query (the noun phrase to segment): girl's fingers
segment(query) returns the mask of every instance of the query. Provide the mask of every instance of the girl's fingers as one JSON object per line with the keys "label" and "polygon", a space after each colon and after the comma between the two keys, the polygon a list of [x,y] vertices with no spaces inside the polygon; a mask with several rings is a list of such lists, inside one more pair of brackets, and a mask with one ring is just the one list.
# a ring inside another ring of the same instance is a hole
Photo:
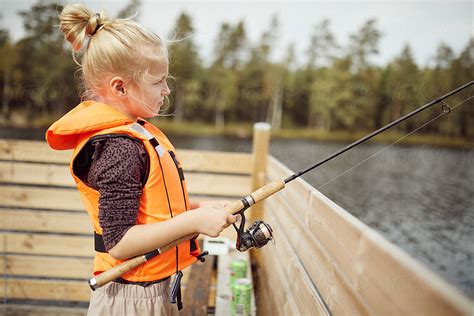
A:
{"label": "girl's fingers", "polygon": [[230,224],[232,224],[236,222],[237,220],[237,216],[229,214],[227,218],[227,222]]}

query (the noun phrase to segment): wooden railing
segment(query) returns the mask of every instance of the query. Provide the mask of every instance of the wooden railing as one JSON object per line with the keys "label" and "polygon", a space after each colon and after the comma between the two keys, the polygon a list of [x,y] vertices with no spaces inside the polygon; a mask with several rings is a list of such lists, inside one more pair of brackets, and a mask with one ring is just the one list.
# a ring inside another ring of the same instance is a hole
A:
{"label": "wooden railing", "polygon": [[[330,200],[300,178],[288,184],[286,188],[266,200],[263,218],[273,227],[277,245],[261,248],[259,255],[260,264],[257,273],[259,280],[257,296],[259,314],[268,315],[362,315],[473,315],[474,304],[455,289],[394,245]],[[283,179],[293,173],[276,159],[270,156],[268,170],[268,181]]]}

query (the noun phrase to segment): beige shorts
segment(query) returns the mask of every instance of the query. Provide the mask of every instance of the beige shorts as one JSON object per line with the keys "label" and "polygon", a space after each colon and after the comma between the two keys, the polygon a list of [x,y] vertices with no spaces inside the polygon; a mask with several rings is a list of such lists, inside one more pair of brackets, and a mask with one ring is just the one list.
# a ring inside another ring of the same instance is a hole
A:
{"label": "beige shorts", "polygon": [[169,292],[170,278],[168,280],[145,287],[139,285],[127,284],[112,282],[92,292],[87,316],[104,316],[109,315],[118,316],[122,315],[131,316],[143,316],[154,315],[158,316],[179,315],[176,304],[169,303]]}

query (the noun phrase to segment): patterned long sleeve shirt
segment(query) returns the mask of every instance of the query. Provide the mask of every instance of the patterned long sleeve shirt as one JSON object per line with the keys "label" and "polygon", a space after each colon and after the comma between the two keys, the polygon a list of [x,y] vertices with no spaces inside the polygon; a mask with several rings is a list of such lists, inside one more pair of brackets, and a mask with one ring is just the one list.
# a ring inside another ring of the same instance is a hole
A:
{"label": "patterned long sleeve shirt", "polygon": [[148,155],[144,146],[140,143],[125,137],[116,137],[112,138],[99,139],[92,141],[92,145],[94,152],[88,172],[86,175],[86,182],[92,187],[99,191],[99,223],[103,231],[102,233],[105,247],[107,251],[114,247],[131,227],[136,225],[139,207],[139,202],[142,192],[143,187],[146,181],[145,176],[147,172],[148,164]]}

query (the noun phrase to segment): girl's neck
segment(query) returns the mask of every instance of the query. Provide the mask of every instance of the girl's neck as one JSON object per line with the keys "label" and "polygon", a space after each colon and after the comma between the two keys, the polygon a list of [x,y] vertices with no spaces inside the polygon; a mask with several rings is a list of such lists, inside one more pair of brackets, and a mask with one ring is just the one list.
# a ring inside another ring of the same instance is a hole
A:
{"label": "girl's neck", "polygon": [[104,103],[114,108],[130,119],[134,122],[137,122],[137,117],[130,114],[123,110],[123,108],[126,106],[122,105],[117,105],[116,102],[112,102],[108,100],[105,98],[99,97],[98,100],[99,102]]}

